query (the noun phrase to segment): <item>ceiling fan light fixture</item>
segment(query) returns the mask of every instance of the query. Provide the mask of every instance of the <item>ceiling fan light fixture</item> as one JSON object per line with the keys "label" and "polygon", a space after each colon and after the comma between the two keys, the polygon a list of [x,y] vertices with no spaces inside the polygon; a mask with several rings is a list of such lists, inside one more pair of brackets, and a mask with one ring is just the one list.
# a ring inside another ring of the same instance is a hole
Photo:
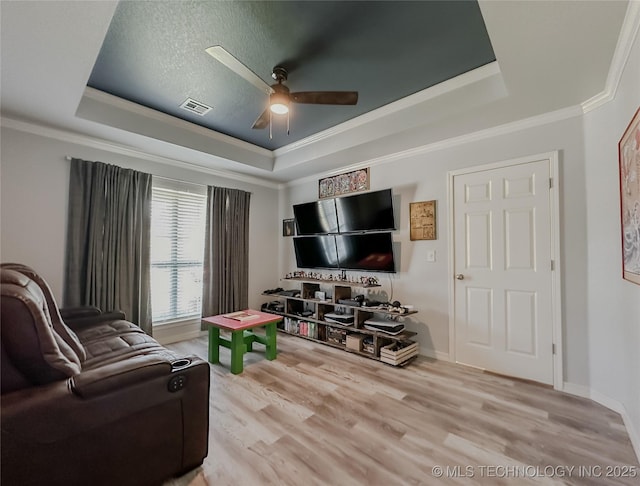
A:
{"label": "ceiling fan light fixture", "polygon": [[287,114],[289,110],[289,98],[287,94],[283,93],[273,93],[270,98],[270,109],[272,113],[281,115],[283,114]]}

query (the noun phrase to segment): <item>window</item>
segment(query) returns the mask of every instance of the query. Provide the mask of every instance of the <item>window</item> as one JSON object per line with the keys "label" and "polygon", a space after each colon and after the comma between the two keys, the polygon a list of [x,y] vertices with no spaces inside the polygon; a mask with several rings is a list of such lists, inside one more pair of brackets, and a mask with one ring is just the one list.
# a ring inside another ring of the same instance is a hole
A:
{"label": "window", "polygon": [[152,191],[151,246],[151,284],[152,318],[154,325],[200,316],[201,306],[206,207],[206,187],[154,177]]}

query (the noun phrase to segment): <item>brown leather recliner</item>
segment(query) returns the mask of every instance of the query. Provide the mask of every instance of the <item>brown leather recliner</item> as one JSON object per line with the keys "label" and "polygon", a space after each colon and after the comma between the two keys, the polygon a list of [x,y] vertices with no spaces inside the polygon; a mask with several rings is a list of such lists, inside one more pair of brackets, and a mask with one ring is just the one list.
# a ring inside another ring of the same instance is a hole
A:
{"label": "brown leather recliner", "polygon": [[31,268],[17,264],[3,264],[1,268],[1,440],[1,481],[3,486],[52,485],[111,485],[152,486],[197,467],[207,455],[208,440],[210,375],[208,363],[194,356],[180,357],[163,347],[118,313],[102,313],[94,307],[59,311],[48,285]]}

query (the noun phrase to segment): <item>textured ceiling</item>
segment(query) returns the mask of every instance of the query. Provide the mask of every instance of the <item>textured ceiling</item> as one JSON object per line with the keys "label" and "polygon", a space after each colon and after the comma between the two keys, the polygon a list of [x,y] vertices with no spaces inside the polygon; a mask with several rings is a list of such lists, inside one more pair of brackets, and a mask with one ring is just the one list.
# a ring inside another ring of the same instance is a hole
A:
{"label": "textured ceiling", "polygon": [[[86,86],[119,5],[117,1],[0,1],[0,117],[3,129],[12,128],[145,159],[239,178],[250,182],[281,183],[343,171],[356,165],[371,164],[478,139],[496,132],[505,134],[505,127],[527,126],[592,109],[612,96],[640,21],[638,2],[616,1],[478,1],[497,61],[337,126],[318,135],[272,151],[233,138]],[[251,61],[247,45],[239,43],[234,53],[266,79],[273,65],[288,57],[281,53],[263,62],[260,57]],[[148,32],[146,23],[160,25],[158,2],[128,2],[149,10],[149,21],[140,20],[131,32]],[[130,43],[128,48],[135,62],[142,63],[161,45],[155,44],[141,51]],[[247,107],[247,127],[256,119],[267,100],[258,100],[259,107]],[[244,83],[247,96],[258,90],[229,72],[232,90]],[[392,86],[405,80],[398,72],[381,67],[379,72],[390,76]],[[146,83],[151,91],[174,76],[157,76]],[[162,35],[171,46],[180,36],[175,31]],[[212,72],[221,72],[214,59],[203,53]],[[78,150],[64,149],[71,156],[90,156],[79,145]],[[304,85],[301,89],[328,89],[328,85]],[[199,96],[185,85],[184,96]],[[397,55],[412,53],[406,44]],[[276,136],[292,141],[276,128]],[[218,99],[204,99],[219,108]],[[292,128],[298,131],[297,118],[292,118]],[[422,59],[416,56],[414,64],[422,67]],[[165,45],[162,50],[171,57],[171,49]],[[180,32],[190,32],[186,21]],[[189,52],[201,52],[202,44]],[[245,30],[254,36],[255,27]],[[407,34],[401,29],[394,36]],[[268,139],[264,130],[257,133]],[[260,51],[265,57],[270,51]]]}
{"label": "textured ceiling", "polygon": [[[275,2],[268,1],[144,2],[126,2],[118,5],[88,83],[91,87],[268,149],[282,147],[495,60],[480,9],[475,1],[437,1]],[[273,84],[270,75],[275,65],[283,65],[290,71],[288,85],[291,91],[332,90],[359,90],[359,100],[357,106],[293,105],[290,120],[290,135],[286,134],[286,118],[274,118],[273,139],[269,140],[269,129],[252,131],[251,127],[268,102],[266,95],[208,55],[204,49],[214,45],[221,45],[268,83]],[[178,107],[189,97],[214,108],[202,118]]]}

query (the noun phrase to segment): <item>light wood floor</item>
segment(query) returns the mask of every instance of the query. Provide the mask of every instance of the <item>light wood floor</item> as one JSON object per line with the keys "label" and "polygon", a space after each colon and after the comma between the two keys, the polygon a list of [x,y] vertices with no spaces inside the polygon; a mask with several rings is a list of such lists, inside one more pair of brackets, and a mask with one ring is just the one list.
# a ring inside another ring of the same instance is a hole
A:
{"label": "light wood floor", "polygon": [[[209,485],[257,486],[262,485],[333,485],[532,484],[640,484],[640,467],[620,416],[597,403],[555,391],[551,388],[488,374],[474,369],[420,357],[405,368],[397,368],[294,337],[278,334],[278,359],[267,362],[260,346],[246,356],[244,373],[236,375],[229,374],[229,350],[221,349],[221,365],[211,365],[209,454],[202,468]],[[206,337],[168,346],[177,352],[207,357]],[[436,466],[443,468],[439,478]]]}

